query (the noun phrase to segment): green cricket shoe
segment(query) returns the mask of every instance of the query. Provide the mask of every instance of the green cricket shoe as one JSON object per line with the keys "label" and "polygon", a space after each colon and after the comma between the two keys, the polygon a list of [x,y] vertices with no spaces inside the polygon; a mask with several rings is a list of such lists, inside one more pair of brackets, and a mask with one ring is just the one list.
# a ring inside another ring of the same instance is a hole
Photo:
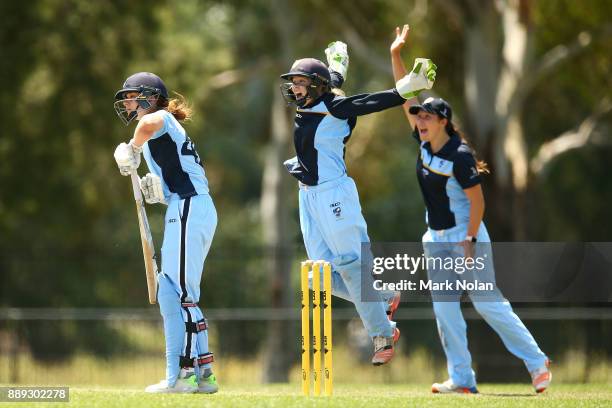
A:
{"label": "green cricket shoe", "polygon": [[212,394],[217,392],[219,387],[218,386],[217,381],[215,375],[211,373],[208,377],[202,377],[199,382],[198,391],[200,393]]}

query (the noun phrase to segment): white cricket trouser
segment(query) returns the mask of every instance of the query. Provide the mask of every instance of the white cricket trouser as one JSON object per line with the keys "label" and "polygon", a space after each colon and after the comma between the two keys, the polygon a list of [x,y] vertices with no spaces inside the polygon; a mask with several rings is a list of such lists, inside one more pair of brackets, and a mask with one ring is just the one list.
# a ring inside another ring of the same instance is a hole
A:
{"label": "white cricket trouser", "polygon": [[[395,323],[388,320],[386,313],[387,305],[383,300],[365,302],[361,300],[361,244],[368,241],[367,226],[362,214],[357,191],[354,181],[350,177],[344,176],[338,179],[316,186],[300,186],[299,197],[299,209],[301,230],[309,259],[330,261],[332,265],[332,294],[353,302],[370,336],[392,337]],[[310,284],[312,288],[312,278]]]}

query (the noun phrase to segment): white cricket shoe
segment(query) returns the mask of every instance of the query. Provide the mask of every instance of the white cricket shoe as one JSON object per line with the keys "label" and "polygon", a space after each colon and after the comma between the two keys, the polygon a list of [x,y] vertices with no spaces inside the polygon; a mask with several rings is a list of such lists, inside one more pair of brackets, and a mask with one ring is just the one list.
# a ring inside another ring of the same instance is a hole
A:
{"label": "white cricket shoe", "polygon": [[454,384],[452,380],[449,379],[442,383],[434,383],[431,389],[432,393],[448,394],[453,393],[459,393],[474,394],[478,393],[477,387],[464,387]]}
{"label": "white cricket shoe", "polygon": [[187,378],[178,379],[173,387],[168,386],[167,380],[163,380],[156,384],[151,385],[145,388],[145,392],[150,393],[194,393],[198,391],[198,385],[197,380],[195,374]]}

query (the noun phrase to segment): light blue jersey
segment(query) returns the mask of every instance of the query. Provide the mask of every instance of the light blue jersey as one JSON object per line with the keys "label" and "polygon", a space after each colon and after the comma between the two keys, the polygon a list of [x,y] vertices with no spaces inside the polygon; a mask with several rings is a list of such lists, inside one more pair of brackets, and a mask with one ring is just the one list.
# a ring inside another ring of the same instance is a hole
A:
{"label": "light blue jersey", "polygon": [[197,195],[209,193],[208,183],[203,166],[193,143],[187,135],[184,129],[169,111],[159,111],[163,116],[164,122],[162,128],[155,133],[143,146],[143,155],[148,166],[150,172],[160,177],[166,202],[179,198],[183,199]]}
{"label": "light blue jersey", "polygon": [[355,120],[339,119],[330,114],[326,105],[322,102],[310,108],[306,108],[298,109],[296,115],[296,123],[299,122],[300,117],[314,116],[315,120],[309,119],[314,122],[318,122],[315,132],[313,141],[318,161],[316,165],[318,172],[318,184],[337,179],[346,174],[346,166],[344,159],[345,144],[348,140],[355,124]]}
{"label": "light blue jersey", "polygon": [[446,230],[462,224],[468,224],[470,215],[470,203],[464,190],[481,183],[481,178],[477,169],[476,161],[470,148],[456,135],[451,136],[448,142],[437,152],[433,153],[429,142],[422,142],[416,129],[413,135],[420,145],[420,153],[417,163],[417,176],[427,209],[426,220],[429,227],[434,230]]}
{"label": "light blue jersey", "polygon": [[332,93],[326,93],[317,100],[310,106],[300,108],[296,111],[294,133],[294,144],[297,156],[288,160],[284,164],[288,171],[302,183],[310,186],[314,186],[337,180],[346,175],[346,166],[344,160],[345,146],[349,139],[358,117],[403,104],[405,100],[394,89],[370,94],[361,94],[348,97],[339,96]]}

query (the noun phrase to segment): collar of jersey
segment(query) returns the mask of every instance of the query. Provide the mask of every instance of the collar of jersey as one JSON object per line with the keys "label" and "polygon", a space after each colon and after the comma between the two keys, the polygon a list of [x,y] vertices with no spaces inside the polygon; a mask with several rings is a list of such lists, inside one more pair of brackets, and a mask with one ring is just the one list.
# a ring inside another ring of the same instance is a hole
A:
{"label": "collar of jersey", "polygon": [[331,93],[325,93],[314,101],[313,104],[308,107],[302,108],[297,107],[297,112],[315,113],[324,114],[329,114],[327,107],[325,103],[325,99],[329,99],[330,95],[332,100],[335,95]]}
{"label": "collar of jersey", "polygon": [[295,111],[301,113],[310,113],[322,115],[326,115],[329,114],[327,107],[324,103],[320,102],[307,108],[299,108]]}
{"label": "collar of jersey", "polygon": [[431,149],[431,146],[429,142],[426,142],[423,146],[428,152],[432,156],[434,155],[441,158],[446,159],[450,158],[450,157],[458,148],[461,144],[461,139],[456,135],[451,135],[447,142],[439,151],[434,154]]}

